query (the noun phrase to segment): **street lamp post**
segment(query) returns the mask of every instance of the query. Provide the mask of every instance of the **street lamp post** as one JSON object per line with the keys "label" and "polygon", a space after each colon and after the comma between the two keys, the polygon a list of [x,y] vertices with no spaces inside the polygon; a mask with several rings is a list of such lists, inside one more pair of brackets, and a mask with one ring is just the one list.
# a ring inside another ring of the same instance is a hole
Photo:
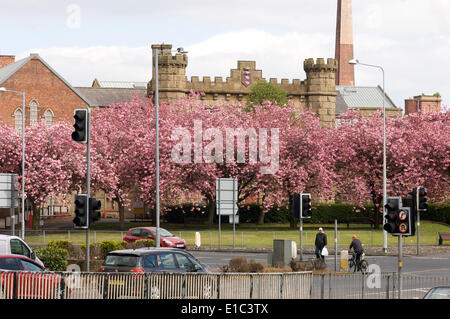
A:
{"label": "street lamp post", "polygon": [[155,164],[156,168],[156,247],[160,247],[160,181],[159,158],[159,79],[158,75],[159,67],[159,62],[158,60],[160,52],[176,52],[184,54],[188,52],[183,49],[184,48],[179,48],[175,51],[169,50],[161,50],[155,47],[154,51],[155,59],[155,105],[155,136],[156,134],[155,141],[156,147],[155,154],[156,160]]}
{"label": "street lamp post", "polygon": [[[383,115],[383,198],[382,213],[387,202],[386,169],[386,123],[385,100],[384,94],[385,90],[385,77],[384,70],[381,66],[362,63],[357,59],[353,59],[348,62],[354,65],[360,65],[377,68],[382,71],[383,83],[383,88],[382,86],[383,93],[382,97]],[[383,229],[383,250],[386,254],[387,250],[387,232]],[[384,213],[383,215],[383,221],[384,219]]]}
{"label": "street lamp post", "polygon": [[22,210],[21,223],[21,238],[25,240],[25,92],[17,91],[13,90],[9,90],[4,87],[0,87],[0,91],[17,93],[22,95],[22,202],[21,206]]}

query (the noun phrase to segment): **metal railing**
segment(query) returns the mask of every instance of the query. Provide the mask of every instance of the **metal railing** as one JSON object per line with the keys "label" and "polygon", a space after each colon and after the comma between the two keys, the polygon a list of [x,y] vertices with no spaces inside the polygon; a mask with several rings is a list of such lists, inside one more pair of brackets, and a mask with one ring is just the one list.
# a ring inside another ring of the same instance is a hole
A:
{"label": "metal railing", "polygon": [[311,299],[399,299],[399,292],[401,292],[401,299],[421,299],[433,287],[443,285],[450,285],[450,277],[435,277],[411,275],[402,275],[402,285],[400,290],[398,286],[399,282],[397,273],[383,273],[381,274],[337,274],[313,275],[313,282],[311,292]]}
{"label": "metal railing", "polygon": [[[218,273],[208,274],[186,273],[96,273],[52,272],[42,273],[5,271],[0,273],[0,299],[188,299],[399,299],[398,278],[396,273],[368,274],[330,274],[314,275],[310,272],[286,273]],[[434,286],[450,285],[450,277],[427,277],[408,275],[402,275],[401,299],[420,299]]]}
{"label": "metal railing", "polygon": [[202,274],[190,273],[65,273],[0,272],[0,299],[144,299],[299,299],[305,299],[310,297],[310,291],[312,283],[312,272],[255,274],[251,273]]}

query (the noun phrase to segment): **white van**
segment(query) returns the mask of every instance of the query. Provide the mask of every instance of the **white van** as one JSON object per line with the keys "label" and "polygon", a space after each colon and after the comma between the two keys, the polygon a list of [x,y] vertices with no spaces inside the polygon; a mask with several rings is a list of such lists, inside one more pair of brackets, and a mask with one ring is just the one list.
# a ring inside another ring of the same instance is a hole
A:
{"label": "white van", "polygon": [[12,254],[23,255],[35,261],[44,266],[42,262],[36,255],[26,242],[24,242],[20,237],[14,236],[4,235],[0,234],[0,255],[10,255]]}

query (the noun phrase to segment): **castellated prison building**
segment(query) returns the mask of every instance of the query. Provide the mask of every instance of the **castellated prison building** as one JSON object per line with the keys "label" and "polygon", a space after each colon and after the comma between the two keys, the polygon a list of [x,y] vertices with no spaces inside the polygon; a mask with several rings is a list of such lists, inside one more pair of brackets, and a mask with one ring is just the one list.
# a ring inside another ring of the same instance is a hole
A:
{"label": "castellated prison building", "polygon": [[[306,73],[306,80],[295,79],[291,82],[287,79],[277,79],[271,78],[268,82],[284,90],[297,107],[309,108],[316,113],[323,124],[334,125],[337,116],[351,108],[357,108],[367,114],[381,108],[384,100],[387,112],[392,116],[401,116],[402,110],[396,107],[386,94],[378,87],[336,86],[336,74],[338,70],[338,63],[336,59],[310,58],[303,61],[303,68]],[[155,49],[159,49],[158,61],[159,99],[175,99],[186,95],[191,91],[205,93],[200,98],[206,103],[216,104],[220,101],[234,103],[238,102],[245,103],[253,84],[262,81],[268,81],[263,78],[262,71],[257,69],[255,61],[237,61],[237,69],[230,69],[230,76],[225,79],[218,77],[213,78],[192,76],[190,80],[186,77],[186,69],[188,65],[188,55],[179,53],[171,54],[172,45],[167,44],[152,45],[153,57],[155,57]],[[153,76],[147,87],[147,96],[153,96],[155,88],[155,69],[153,66]]]}

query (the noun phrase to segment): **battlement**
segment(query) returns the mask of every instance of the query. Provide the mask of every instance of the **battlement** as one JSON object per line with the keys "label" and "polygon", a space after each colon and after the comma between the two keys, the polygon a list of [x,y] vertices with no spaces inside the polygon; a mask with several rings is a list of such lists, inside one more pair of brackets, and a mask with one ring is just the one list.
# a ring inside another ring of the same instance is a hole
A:
{"label": "battlement", "polygon": [[159,51],[158,57],[158,61],[160,66],[171,66],[186,67],[188,63],[188,58],[186,54],[178,53],[177,52],[174,56],[172,53],[172,45],[170,44],[155,44],[151,46],[153,53],[154,56],[155,54],[155,50],[158,49]]}
{"label": "battlement", "polygon": [[159,65],[164,66],[173,66],[186,67],[188,63],[188,59],[187,55],[177,53],[173,55],[169,52],[164,52],[159,54],[158,59]]}
{"label": "battlement", "polygon": [[314,58],[309,58],[304,61],[304,68],[305,72],[318,72],[323,71],[332,72],[332,71],[336,72],[338,67],[338,63],[336,59],[332,58],[328,58],[326,64],[324,58],[317,58],[315,62]]}

